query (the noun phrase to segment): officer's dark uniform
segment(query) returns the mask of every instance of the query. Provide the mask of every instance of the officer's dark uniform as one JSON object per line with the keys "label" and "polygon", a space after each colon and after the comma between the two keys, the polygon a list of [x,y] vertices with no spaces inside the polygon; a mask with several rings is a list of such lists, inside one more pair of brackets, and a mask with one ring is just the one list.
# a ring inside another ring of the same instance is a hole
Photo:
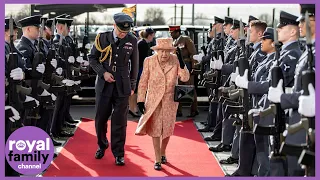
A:
{"label": "officer's dark uniform", "polygon": [[[128,99],[131,94],[131,91],[134,91],[136,87],[136,81],[138,73],[138,65],[139,61],[138,56],[137,40],[133,35],[128,34],[122,39],[117,39],[115,30],[112,31],[98,34],[94,45],[91,50],[91,52],[88,56],[90,65],[97,74],[95,90],[96,90],[96,111],[95,124],[99,147],[96,154],[96,158],[99,159],[103,157],[105,151],[108,147],[109,143],[106,137],[107,128],[106,123],[112,112],[111,123],[111,144],[112,152],[116,160],[116,165],[124,165],[124,148],[126,136],[127,117],[128,109]],[[114,19],[116,26],[120,32],[129,32],[133,22],[129,15],[122,13],[118,13],[114,15]],[[104,80],[104,75],[107,71],[113,75],[115,82],[110,83]]]}
{"label": "officer's dark uniform", "polygon": [[[53,136],[56,137],[71,137],[75,134],[65,131],[63,131],[62,128],[64,124],[67,112],[68,112],[68,108],[70,108],[67,92],[59,92],[57,95],[57,99],[55,103],[55,111],[54,109],[51,131]],[[66,40],[62,35],[58,34],[56,34],[53,40],[54,45],[55,45],[58,51],[59,47],[60,38],[63,38],[62,43],[62,45],[67,47],[67,49],[70,49]],[[65,62],[59,59],[60,60],[57,59],[58,63],[57,68],[62,68],[65,76],[66,76],[67,71],[66,69]],[[56,18],[56,23],[62,24],[64,25],[71,21],[72,23],[73,19],[60,18]],[[63,54],[60,54],[61,58],[65,58]],[[64,60],[68,62],[68,59]]]}

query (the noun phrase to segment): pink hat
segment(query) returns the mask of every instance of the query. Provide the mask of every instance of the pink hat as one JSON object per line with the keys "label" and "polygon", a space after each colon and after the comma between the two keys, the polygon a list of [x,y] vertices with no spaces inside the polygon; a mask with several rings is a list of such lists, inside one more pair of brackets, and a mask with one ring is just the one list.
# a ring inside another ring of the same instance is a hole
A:
{"label": "pink hat", "polygon": [[151,47],[151,49],[156,50],[176,50],[176,49],[173,45],[173,39],[171,38],[157,38],[156,41],[156,46]]}

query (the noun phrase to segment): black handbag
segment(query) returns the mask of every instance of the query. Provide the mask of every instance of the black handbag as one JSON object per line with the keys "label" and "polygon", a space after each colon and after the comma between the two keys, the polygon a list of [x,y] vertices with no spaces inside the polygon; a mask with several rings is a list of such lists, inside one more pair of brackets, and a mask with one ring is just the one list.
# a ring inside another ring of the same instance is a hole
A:
{"label": "black handbag", "polygon": [[194,100],[194,85],[176,85],[174,91],[174,101],[177,102],[193,102]]}

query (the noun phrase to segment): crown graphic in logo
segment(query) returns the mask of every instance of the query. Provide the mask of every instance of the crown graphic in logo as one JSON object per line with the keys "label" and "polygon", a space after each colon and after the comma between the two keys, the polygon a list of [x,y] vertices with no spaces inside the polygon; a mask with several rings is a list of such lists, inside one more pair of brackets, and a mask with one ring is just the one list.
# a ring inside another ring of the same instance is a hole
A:
{"label": "crown graphic in logo", "polygon": [[20,143],[16,145],[18,146],[17,147],[21,148],[25,146],[25,144],[24,143]]}

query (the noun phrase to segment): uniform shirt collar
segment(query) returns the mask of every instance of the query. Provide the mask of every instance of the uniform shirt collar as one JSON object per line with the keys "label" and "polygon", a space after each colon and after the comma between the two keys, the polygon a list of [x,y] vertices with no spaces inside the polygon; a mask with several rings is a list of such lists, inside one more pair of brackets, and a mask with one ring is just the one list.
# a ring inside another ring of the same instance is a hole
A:
{"label": "uniform shirt collar", "polygon": [[258,42],[253,45],[253,49],[256,50],[256,49],[261,43],[262,42]]}
{"label": "uniform shirt collar", "polygon": [[113,31],[113,35],[114,41],[115,43],[118,39],[118,38],[114,30]]}
{"label": "uniform shirt collar", "polygon": [[286,49],[286,47],[287,47],[293,43],[298,41],[295,41],[297,40],[293,41],[290,41],[285,44],[283,44],[282,49]]}
{"label": "uniform shirt collar", "polygon": [[267,54],[267,58],[268,58],[272,55],[276,53],[274,52]]}

